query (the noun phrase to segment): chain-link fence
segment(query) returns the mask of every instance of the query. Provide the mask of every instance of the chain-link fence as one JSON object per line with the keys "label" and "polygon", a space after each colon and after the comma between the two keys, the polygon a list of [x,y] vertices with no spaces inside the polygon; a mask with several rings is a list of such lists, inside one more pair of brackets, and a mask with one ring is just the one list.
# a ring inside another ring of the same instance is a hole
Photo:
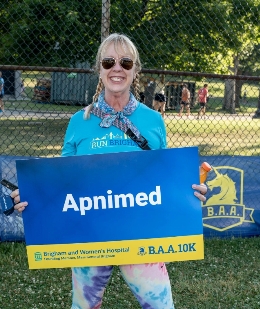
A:
{"label": "chain-link fence", "polygon": [[[243,155],[258,156],[260,152],[259,146],[260,126],[258,116],[259,94],[259,77],[219,75],[213,74],[164,71],[143,69],[140,80],[141,99],[143,103],[152,108],[154,104],[156,95],[164,92],[165,102],[165,122],[167,129],[168,147],[190,146],[194,145],[199,146],[201,155]],[[56,156],[60,155],[65,130],[71,115],[91,102],[95,91],[98,79],[95,73],[82,69],[75,69],[57,68],[55,72],[49,71],[30,71],[12,70],[2,71],[4,78],[9,73],[11,77],[14,71],[15,76],[14,83],[19,85],[20,92],[16,94],[4,94],[4,111],[1,115],[1,154],[16,156]],[[204,84],[208,84],[208,95],[205,114],[198,117],[201,106],[198,100],[198,90],[202,88]],[[189,105],[190,112],[182,102],[182,92],[185,83],[190,93]],[[227,91],[230,84],[241,88],[242,96],[234,92],[235,97],[231,97]],[[10,79],[6,78],[6,84],[11,83]],[[183,114],[179,113],[183,104]],[[13,87],[15,93],[18,87]]]}
{"label": "chain-link fence", "polygon": [[[4,82],[3,110],[0,120],[2,167],[2,176],[11,179],[15,177],[12,163],[8,165],[7,156],[51,157],[60,155],[63,139],[68,122],[72,114],[91,102],[96,89],[98,77],[92,70],[98,47],[102,39],[112,32],[124,33],[132,39],[138,48],[143,68],[140,77],[140,100],[151,108],[155,108],[156,98],[164,96],[165,105],[159,105],[158,111],[162,113],[165,106],[165,122],[167,129],[168,147],[175,147],[197,145],[202,156],[223,155],[260,156],[260,88],[259,84],[260,60],[260,0],[229,0],[225,1],[203,0],[184,1],[158,0],[113,1],[101,0],[64,1],[41,0],[17,0],[15,1],[3,1],[0,13],[1,23],[0,34],[0,68]],[[206,83],[208,91],[205,114],[200,109],[199,89],[203,88]],[[186,84],[189,94],[187,102],[183,99],[183,90]]]}

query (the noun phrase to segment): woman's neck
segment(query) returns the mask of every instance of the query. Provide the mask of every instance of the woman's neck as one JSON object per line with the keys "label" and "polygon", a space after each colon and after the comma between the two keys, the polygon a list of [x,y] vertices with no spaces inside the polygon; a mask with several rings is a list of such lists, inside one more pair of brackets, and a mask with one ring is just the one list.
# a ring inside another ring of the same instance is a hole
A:
{"label": "woman's neck", "polygon": [[107,94],[105,91],[105,99],[106,103],[116,111],[122,111],[127,104],[129,103],[130,95],[129,93],[123,94],[122,93],[118,94]]}

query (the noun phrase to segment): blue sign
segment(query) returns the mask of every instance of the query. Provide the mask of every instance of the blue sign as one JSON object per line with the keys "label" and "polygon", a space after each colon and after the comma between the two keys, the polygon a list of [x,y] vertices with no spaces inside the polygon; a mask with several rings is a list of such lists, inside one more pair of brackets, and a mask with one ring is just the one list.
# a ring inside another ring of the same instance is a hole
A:
{"label": "blue sign", "polygon": [[[139,243],[145,244],[144,240],[156,240],[156,245],[150,244],[146,249],[150,256],[159,254],[157,250],[170,253],[166,259],[157,256],[155,260],[197,259],[203,257],[203,249],[202,240],[203,236],[201,203],[194,195],[192,184],[199,183],[199,160],[197,147],[118,153],[109,154],[23,160],[16,161],[19,188],[22,200],[28,201],[29,205],[23,213],[24,226],[27,249],[32,246],[35,250],[31,252],[36,262],[55,261],[50,252],[63,252],[64,266],[71,266],[68,252],[74,252],[76,257],[85,250],[70,246],[74,244],[82,244],[87,251],[95,251],[100,257],[97,265],[112,265],[114,260],[102,262],[102,252],[108,250],[114,250],[115,246],[104,249],[104,244],[117,244],[116,248],[125,249],[121,253],[129,252],[132,259],[135,254],[131,248],[132,241],[137,241],[138,245],[136,252],[141,248],[146,248]],[[188,237],[185,242],[176,243],[174,249],[171,241],[173,237],[178,242],[178,237]],[[126,260],[124,256],[114,259],[116,264],[124,264]],[[199,237],[197,246],[190,236]],[[49,267],[62,267],[61,262],[56,264]],[[95,249],[91,250],[86,245],[94,245]],[[143,263],[146,259],[138,251]],[[62,250],[57,251],[57,244],[61,246]],[[41,251],[43,259],[39,258]],[[170,242],[165,243],[165,239]],[[140,263],[140,259],[135,262]]]}

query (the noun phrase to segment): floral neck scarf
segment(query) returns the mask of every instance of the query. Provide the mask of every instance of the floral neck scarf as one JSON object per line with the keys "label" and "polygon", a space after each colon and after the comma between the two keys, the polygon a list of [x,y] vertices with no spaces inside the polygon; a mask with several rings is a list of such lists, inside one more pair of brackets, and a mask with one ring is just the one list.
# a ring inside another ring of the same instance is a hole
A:
{"label": "floral neck scarf", "polygon": [[105,102],[104,95],[104,90],[99,96],[98,101],[95,106],[99,108],[106,114],[104,118],[102,120],[100,124],[101,127],[105,127],[106,128],[110,127],[113,123],[114,120],[118,118],[118,119],[124,123],[134,132],[136,136],[140,136],[140,132],[139,131],[126,116],[130,115],[134,112],[137,107],[137,101],[132,93],[130,93],[130,99],[128,103],[124,108],[123,111],[116,112],[116,111]]}

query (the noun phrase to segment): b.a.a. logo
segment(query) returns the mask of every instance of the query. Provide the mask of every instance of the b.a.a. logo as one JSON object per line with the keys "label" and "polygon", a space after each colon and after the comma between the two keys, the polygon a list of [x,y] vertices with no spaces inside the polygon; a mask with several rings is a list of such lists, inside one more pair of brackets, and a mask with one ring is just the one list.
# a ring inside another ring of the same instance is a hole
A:
{"label": "b.a.a. logo", "polygon": [[245,222],[249,222],[254,223],[252,216],[254,209],[246,207],[243,203],[243,192],[244,170],[228,166],[219,166],[217,167],[213,167],[213,178],[205,183],[209,189],[209,196],[205,204],[202,205],[203,221],[203,226],[220,231],[224,231],[233,227],[240,225]]}
{"label": "b.a.a. logo", "polygon": [[147,254],[146,253],[145,247],[139,247],[138,249],[138,253],[137,254],[142,256]]}

